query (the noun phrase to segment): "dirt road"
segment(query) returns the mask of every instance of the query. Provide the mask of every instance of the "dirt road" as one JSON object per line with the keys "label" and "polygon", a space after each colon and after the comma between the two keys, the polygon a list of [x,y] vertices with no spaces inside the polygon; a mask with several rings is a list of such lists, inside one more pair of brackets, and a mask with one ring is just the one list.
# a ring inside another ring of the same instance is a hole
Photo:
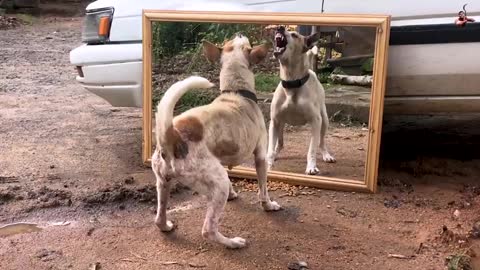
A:
{"label": "dirt road", "polygon": [[[0,230],[0,269],[87,269],[97,262],[104,269],[286,269],[290,262],[305,261],[313,269],[444,269],[447,255],[462,253],[470,247],[480,253],[478,240],[463,239],[480,215],[480,191],[476,177],[480,170],[467,162],[456,161],[455,167],[468,169],[442,170],[440,174],[435,168],[446,166],[442,161],[432,161],[433,171],[409,171],[401,172],[384,169],[380,175],[381,187],[379,194],[359,194],[295,188],[271,183],[272,196],[286,208],[279,213],[266,213],[261,211],[250,183],[236,182],[241,198],[228,203],[220,229],[227,235],[245,237],[249,243],[246,249],[232,251],[203,241],[200,232],[205,210],[202,199],[186,189],[173,192],[170,214],[179,227],[173,234],[163,235],[153,224],[156,197],[152,172],[141,164],[141,112],[137,109],[113,108],[99,98],[81,88],[74,80],[75,72],[68,62],[68,52],[80,43],[81,19],[42,18],[35,26],[25,26],[0,32],[0,225],[23,221],[35,223],[41,228],[31,232],[11,235]],[[401,167],[416,167],[402,163]],[[479,258],[473,258],[478,268]]]}

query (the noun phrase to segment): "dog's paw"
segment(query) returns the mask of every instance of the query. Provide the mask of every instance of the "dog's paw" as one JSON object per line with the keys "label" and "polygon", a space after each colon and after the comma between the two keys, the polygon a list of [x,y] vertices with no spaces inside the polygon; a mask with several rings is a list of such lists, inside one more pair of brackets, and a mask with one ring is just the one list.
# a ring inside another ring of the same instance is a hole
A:
{"label": "dog's paw", "polygon": [[327,163],[335,163],[336,161],[336,160],[333,156],[328,153],[325,153],[323,156],[323,161]]}
{"label": "dog's paw", "polygon": [[271,171],[273,168],[273,162],[269,163],[271,162],[267,162],[267,171]]}
{"label": "dog's paw", "polygon": [[159,229],[163,232],[169,232],[173,231],[175,227],[174,223],[168,220],[167,220],[165,224],[160,224],[160,223],[156,221],[156,224]]}
{"label": "dog's paw", "polygon": [[318,170],[317,166],[307,166],[307,168],[305,172],[308,175],[315,175],[319,173],[319,168]]}
{"label": "dog's paw", "polygon": [[229,193],[228,197],[228,201],[230,201],[234,200],[238,198],[238,194],[234,191],[232,189]]}
{"label": "dog's paw", "polygon": [[270,202],[262,202],[262,206],[265,211],[277,211],[281,209],[281,207],[277,202],[273,201],[268,201]]}
{"label": "dog's paw", "polygon": [[231,238],[228,244],[227,245],[228,248],[233,249],[237,249],[245,247],[246,243],[246,240],[242,238],[238,237],[234,237],[236,238]]}

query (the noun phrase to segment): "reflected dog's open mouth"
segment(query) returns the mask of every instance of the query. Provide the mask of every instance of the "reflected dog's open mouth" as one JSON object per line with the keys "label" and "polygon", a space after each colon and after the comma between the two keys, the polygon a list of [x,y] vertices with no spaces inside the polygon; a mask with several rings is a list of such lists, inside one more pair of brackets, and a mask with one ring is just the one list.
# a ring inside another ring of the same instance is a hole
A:
{"label": "reflected dog's open mouth", "polygon": [[275,57],[277,57],[281,55],[285,52],[287,44],[288,44],[285,34],[280,31],[277,31],[275,35],[275,44],[274,51],[273,53]]}

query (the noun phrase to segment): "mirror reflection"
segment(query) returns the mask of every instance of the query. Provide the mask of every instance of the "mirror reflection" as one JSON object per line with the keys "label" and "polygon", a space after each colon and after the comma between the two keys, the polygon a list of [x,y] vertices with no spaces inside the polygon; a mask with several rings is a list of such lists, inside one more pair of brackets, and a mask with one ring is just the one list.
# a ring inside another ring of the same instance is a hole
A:
{"label": "mirror reflection", "polygon": [[[271,170],[302,174],[316,175],[364,181],[365,164],[368,147],[368,129],[374,53],[375,47],[375,28],[363,27],[336,27],[292,25],[229,24],[182,22],[154,22],[152,26],[153,47],[152,52],[152,102],[154,110],[165,91],[174,83],[193,75],[198,75],[206,78],[216,85],[214,88],[189,91],[179,101],[175,109],[176,115],[191,108],[210,103],[221,94],[219,82],[222,61],[209,54],[208,46],[214,46],[222,50],[228,50],[229,43],[239,34],[247,38],[252,47],[263,45],[268,46],[268,55],[250,61],[250,68],[253,72],[257,101],[263,113],[268,134],[268,148],[267,159]],[[255,165],[251,157],[242,166],[254,169]]]}

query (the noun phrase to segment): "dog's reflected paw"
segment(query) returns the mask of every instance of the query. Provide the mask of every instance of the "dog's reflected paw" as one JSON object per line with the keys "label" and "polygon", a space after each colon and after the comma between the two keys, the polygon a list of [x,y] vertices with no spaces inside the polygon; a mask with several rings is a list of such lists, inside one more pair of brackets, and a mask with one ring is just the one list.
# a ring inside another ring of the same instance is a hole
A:
{"label": "dog's reflected paw", "polygon": [[309,167],[311,166],[307,167],[306,172],[304,172],[308,175],[315,175],[319,173],[319,169],[315,166]]}
{"label": "dog's reflected paw", "polygon": [[267,165],[267,171],[271,171],[273,168],[273,161],[272,163],[268,162]]}
{"label": "dog's reflected paw", "polygon": [[156,221],[156,224],[159,229],[163,232],[169,232],[173,231],[175,227],[174,223],[168,220],[167,220],[165,224],[163,224],[163,225]]}
{"label": "dog's reflected paw", "polygon": [[228,248],[233,249],[237,249],[245,247],[246,243],[246,240],[242,238],[238,237],[234,237],[236,238],[231,238],[228,244],[227,245]]}
{"label": "dog's reflected paw", "polygon": [[327,163],[335,163],[336,161],[336,160],[333,156],[328,153],[327,153],[323,155],[323,161]]}
{"label": "dog's reflected paw", "polygon": [[266,211],[276,211],[281,210],[281,206],[276,202],[274,201],[270,201],[268,202],[262,202],[263,209]]}
{"label": "dog's reflected paw", "polygon": [[238,194],[234,191],[232,189],[229,193],[228,197],[228,201],[230,201],[234,200],[238,198]]}

